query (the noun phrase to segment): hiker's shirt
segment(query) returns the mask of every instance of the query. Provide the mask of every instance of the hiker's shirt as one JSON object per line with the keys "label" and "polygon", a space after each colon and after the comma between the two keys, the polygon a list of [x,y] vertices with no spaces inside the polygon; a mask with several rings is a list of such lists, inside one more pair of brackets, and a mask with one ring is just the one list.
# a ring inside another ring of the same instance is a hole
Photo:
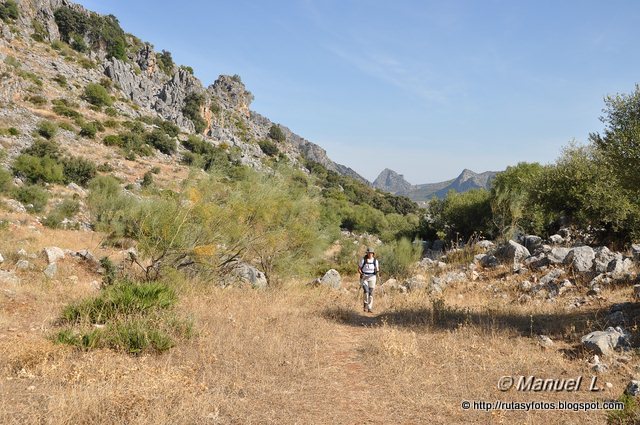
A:
{"label": "hiker's shirt", "polygon": [[369,280],[375,282],[376,278],[376,272],[378,268],[378,260],[374,258],[375,259],[360,259],[360,267],[362,271],[363,275],[362,280]]}

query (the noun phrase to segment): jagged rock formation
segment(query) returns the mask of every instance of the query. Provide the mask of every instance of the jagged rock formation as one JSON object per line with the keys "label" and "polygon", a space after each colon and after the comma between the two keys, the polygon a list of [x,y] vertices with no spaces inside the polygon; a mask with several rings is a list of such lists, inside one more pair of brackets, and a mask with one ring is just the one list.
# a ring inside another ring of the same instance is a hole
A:
{"label": "jagged rock formation", "polygon": [[373,187],[395,194],[400,193],[407,193],[414,189],[414,186],[405,180],[403,175],[401,175],[390,169],[385,168],[373,182]]}
{"label": "jagged rock formation", "polygon": [[498,172],[488,171],[479,174],[465,168],[458,177],[454,179],[436,183],[413,185],[406,181],[403,176],[390,169],[384,169],[373,183],[373,186],[380,189],[394,194],[403,195],[408,197],[416,202],[427,201],[435,196],[441,199],[451,190],[458,192],[465,192],[469,190],[482,188],[489,189],[491,181]]}
{"label": "jagged rock formation", "polygon": [[[262,168],[262,159],[266,156],[256,142],[266,138],[273,123],[267,118],[250,109],[253,96],[237,76],[220,76],[213,84],[206,88],[187,68],[174,66],[170,69],[160,69],[157,54],[151,44],[142,42],[133,36],[126,35],[128,46],[125,60],[109,58],[105,47],[99,46],[86,54],[96,64],[95,68],[85,69],[63,60],[51,60],[26,51],[37,44],[31,37],[39,26],[45,42],[53,42],[61,39],[61,34],[55,19],[55,11],[61,7],[68,7],[87,16],[93,13],[81,6],[66,0],[24,0],[19,2],[20,18],[12,25],[0,21],[0,62],[7,57],[1,52],[18,48],[23,49],[32,61],[23,65],[46,71],[42,76],[49,78],[59,74],[82,83],[97,82],[105,75],[131,104],[118,103],[113,106],[121,112],[133,117],[156,114],[175,123],[184,131],[192,134],[197,129],[191,119],[184,114],[185,100],[194,93],[203,97],[199,112],[207,125],[201,135],[208,141],[216,145],[223,144],[240,149],[240,162],[256,168]],[[279,126],[285,135],[285,141],[278,144],[279,151],[294,164],[306,160],[317,162],[332,171],[355,178],[363,182],[368,182],[352,169],[332,161],[324,149],[294,133],[284,126]],[[13,99],[24,95],[28,86],[3,82],[0,92],[3,99]],[[20,121],[29,122],[28,114],[23,114]],[[17,44],[12,42],[17,36],[21,41]],[[15,151],[25,145],[17,143]]]}

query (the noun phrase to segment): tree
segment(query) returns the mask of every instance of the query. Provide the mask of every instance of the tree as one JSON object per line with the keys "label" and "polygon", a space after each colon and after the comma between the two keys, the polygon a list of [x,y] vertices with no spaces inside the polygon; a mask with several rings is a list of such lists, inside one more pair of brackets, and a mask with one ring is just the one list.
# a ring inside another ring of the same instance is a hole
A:
{"label": "tree", "polygon": [[161,71],[168,75],[172,75],[175,64],[173,60],[172,55],[170,51],[162,50],[162,52],[157,54],[158,64]]}
{"label": "tree", "polygon": [[110,106],[113,104],[113,100],[107,91],[102,85],[95,83],[89,83],[85,88],[84,92],[83,97],[86,101],[94,105],[99,107],[104,106]]}
{"label": "tree", "polygon": [[590,139],[601,153],[605,161],[609,164],[623,186],[634,191],[636,194],[640,194],[640,175],[638,171],[640,167],[640,86],[636,85],[634,91],[629,94],[619,94],[605,97],[604,115],[599,118],[605,125],[604,134],[594,133],[590,134]]}
{"label": "tree", "polygon": [[81,36],[85,34],[88,28],[89,23],[87,17],[83,14],[68,7],[60,7],[54,13],[54,17],[60,33],[61,37],[65,42],[69,43],[72,37],[72,34],[76,34]]}
{"label": "tree", "polygon": [[286,138],[284,133],[281,128],[277,125],[273,124],[270,128],[268,135],[272,140],[279,142],[284,142]]}
{"label": "tree", "polygon": [[196,133],[201,133],[205,130],[207,125],[204,119],[201,114],[201,109],[204,104],[205,99],[203,95],[194,92],[186,96],[182,112],[185,116],[191,120],[194,125]]}

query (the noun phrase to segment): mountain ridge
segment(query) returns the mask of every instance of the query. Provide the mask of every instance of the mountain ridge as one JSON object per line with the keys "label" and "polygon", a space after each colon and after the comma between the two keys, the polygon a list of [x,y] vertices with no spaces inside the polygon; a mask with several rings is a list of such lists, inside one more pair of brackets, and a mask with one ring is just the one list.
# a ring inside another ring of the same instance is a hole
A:
{"label": "mountain ridge", "polygon": [[498,172],[494,171],[487,171],[480,173],[465,168],[456,178],[440,182],[414,185],[407,181],[404,176],[386,167],[373,182],[373,187],[396,195],[405,196],[416,202],[424,202],[434,197],[441,199],[445,197],[450,190],[458,192],[464,192],[474,189],[489,189],[491,182]]}

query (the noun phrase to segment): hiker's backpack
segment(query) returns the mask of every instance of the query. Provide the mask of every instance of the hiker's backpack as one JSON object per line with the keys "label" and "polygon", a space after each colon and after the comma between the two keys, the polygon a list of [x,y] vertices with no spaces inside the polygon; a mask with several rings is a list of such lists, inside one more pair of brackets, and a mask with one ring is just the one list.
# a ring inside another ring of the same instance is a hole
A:
{"label": "hiker's backpack", "polygon": [[[378,259],[374,257],[373,260],[374,270],[374,274],[376,275],[378,274],[379,264]],[[363,263],[361,267],[361,270],[363,270],[365,265],[367,264],[367,256],[366,256],[362,258]]]}

